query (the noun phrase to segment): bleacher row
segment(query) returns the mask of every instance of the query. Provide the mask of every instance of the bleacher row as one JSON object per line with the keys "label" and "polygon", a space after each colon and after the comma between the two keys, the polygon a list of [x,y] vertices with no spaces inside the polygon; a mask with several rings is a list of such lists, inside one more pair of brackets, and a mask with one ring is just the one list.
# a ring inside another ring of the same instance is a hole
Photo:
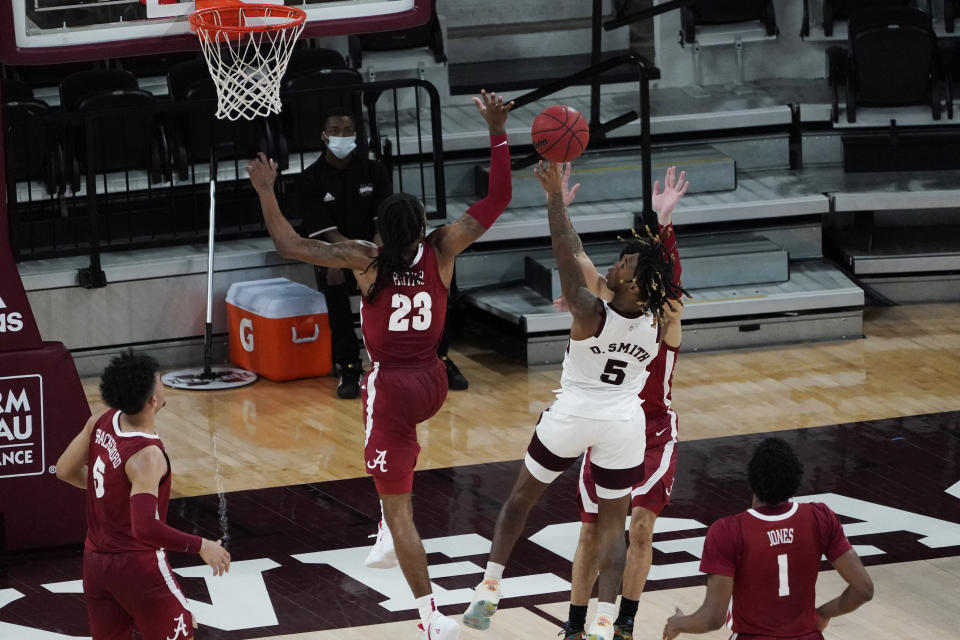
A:
{"label": "bleacher row", "polygon": [[[42,178],[48,194],[79,191],[88,158],[84,142],[86,134],[79,119],[70,127],[47,132],[39,144],[28,121],[49,114],[56,109],[69,114],[99,114],[112,109],[116,117],[96,121],[93,136],[97,141],[92,159],[98,172],[147,170],[151,184],[172,181],[174,173],[179,180],[187,180],[191,163],[209,162],[211,141],[217,141],[221,158],[252,157],[259,149],[281,159],[285,168],[287,152],[321,149],[319,115],[329,108],[341,106],[361,115],[358,94],[327,92],[308,101],[287,98],[283,118],[222,123],[209,117],[209,104],[217,96],[205,61],[192,54],[166,68],[162,92],[120,65],[110,68],[91,68],[70,74],[58,81],[55,105],[51,106],[26,81],[10,77],[3,82],[4,120],[10,132],[8,144],[16,161],[15,177],[17,181]],[[348,68],[341,54],[327,49],[301,48],[296,51],[284,80],[285,98],[295,91],[362,84],[358,71]],[[166,112],[155,109],[162,102],[176,104],[206,101],[191,108]]]}

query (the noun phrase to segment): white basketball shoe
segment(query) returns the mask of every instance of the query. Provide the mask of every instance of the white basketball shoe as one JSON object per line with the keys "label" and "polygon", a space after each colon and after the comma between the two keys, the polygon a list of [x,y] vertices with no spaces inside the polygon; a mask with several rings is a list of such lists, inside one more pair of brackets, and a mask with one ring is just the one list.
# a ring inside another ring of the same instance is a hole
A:
{"label": "white basketball shoe", "polygon": [[396,567],[398,563],[394,547],[394,542],[390,530],[382,519],[379,524],[378,534],[376,534],[376,541],[367,556],[364,563],[368,568],[388,569]]}
{"label": "white basketball shoe", "polygon": [[439,611],[434,611],[430,617],[426,630],[421,622],[418,626],[421,640],[457,640],[460,635],[460,628],[456,621],[443,615]]}
{"label": "white basketball shoe", "polygon": [[586,636],[586,640],[613,640],[615,632],[614,624],[614,620],[604,615],[599,615],[595,620],[590,627]]}
{"label": "white basketball shoe", "polygon": [[463,617],[463,621],[466,626],[479,630],[485,630],[490,627],[492,615],[496,612],[501,595],[499,579],[486,579],[476,589],[472,602]]}

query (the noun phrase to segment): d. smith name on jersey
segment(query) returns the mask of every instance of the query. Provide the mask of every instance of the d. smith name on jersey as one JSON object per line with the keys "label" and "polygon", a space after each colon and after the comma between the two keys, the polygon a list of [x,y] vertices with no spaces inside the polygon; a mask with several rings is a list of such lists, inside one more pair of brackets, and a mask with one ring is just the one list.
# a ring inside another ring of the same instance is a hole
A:
{"label": "d. smith name on jersey", "polygon": [[[622,342],[620,343],[610,343],[607,348],[606,353],[621,353],[636,358],[640,363],[650,358],[650,354],[640,345]],[[591,346],[590,351],[596,354],[603,354],[604,352],[600,346]]]}

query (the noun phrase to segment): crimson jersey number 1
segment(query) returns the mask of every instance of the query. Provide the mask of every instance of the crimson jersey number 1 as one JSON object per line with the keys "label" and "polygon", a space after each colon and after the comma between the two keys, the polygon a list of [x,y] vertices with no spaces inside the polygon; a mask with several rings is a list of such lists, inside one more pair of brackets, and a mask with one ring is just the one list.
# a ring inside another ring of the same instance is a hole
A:
{"label": "crimson jersey number 1", "polygon": [[[432,320],[432,300],[428,292],[420,291],[412,299],[405,295],[396,292],[392,298],[392,306],[394,310],[390,317],[388,327],[389,331],[407,331],[411,329],[419,331],[426,331],[430,327]],[[414,315],[410,317],[412,310]]]}

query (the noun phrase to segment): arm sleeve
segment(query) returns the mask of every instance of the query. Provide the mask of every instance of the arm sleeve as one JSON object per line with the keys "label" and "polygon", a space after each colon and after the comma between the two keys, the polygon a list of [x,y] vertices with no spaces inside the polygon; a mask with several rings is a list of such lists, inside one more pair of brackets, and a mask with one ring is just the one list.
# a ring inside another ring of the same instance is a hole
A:
{"label": "arm sleeve", "polygon": [[671,224],[664,226],[660,225],[658,231],[664,250],[670,254],[673,260],[673,281],[675,285],[679,286],[681,282],[681,273],[682,271],[676,237],[673,225]]}
{"label": "arm sleeve", "polygon": [[700,571],[705,573],[733,577],[735,574],[741,547],[741,539],[739,527],[735,519],[727,517],[716,522],[708,529],[700,564]]}
{"label": "arm sleeve", "polygon": [[159,520],[157,516],[157,510],[158,504],[157,497],[147,493],[134,494],[130,499],[131,525],[133,537],[149,545],[174,551],[183,551],[193,553],[199,553],[202,541],[200,537],[182,532]]}
{"label": "arm sleeve", "polygon": [[845,535],[838,517],[829,507],[822,503],[812,503],[813,514],[820,536],[821,549],[828,561],[832,562],[852,548]]}
{"label": "arm sleeve", "polygon": [[491,159],[487,196],[482,200],[474,204],[467,210],[467,214],[476,219],[485,229],[489,229],[508,206],[512,197],[512,183],[509,146],[506,135],[490,135]]}

